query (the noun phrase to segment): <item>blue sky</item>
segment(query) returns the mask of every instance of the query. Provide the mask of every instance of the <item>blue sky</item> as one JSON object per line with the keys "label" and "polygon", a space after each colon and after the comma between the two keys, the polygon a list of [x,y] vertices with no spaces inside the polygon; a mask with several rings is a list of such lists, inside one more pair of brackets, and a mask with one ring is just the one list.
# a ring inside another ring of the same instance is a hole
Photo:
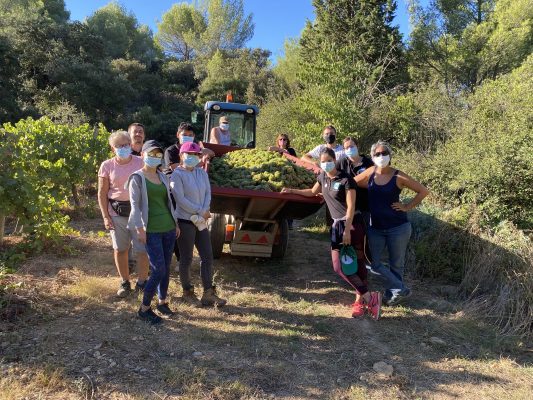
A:
{"label": "blue sky", "polygon": [[[305,25],[307,19],[314,20],[312,0],[244,0],[246,14],[252,13],[255,24],[254,36],[246,45],[250,47],[258,47],[270,50],[274,60],[283,54],[283,42],[288,38],[298,37]],[[156,24],[161,17],[173,4],[182,1],[160,0],[123,0],[119,3],[135,15],[140,23],[147,25],[155,32],[157,28]],[[110,0],[65,0],[66,8],[71,12],[71,20],[78,20],[82,21],[96,10],[110,2]],[[397,0],[398,5],[395,22],[399,26],[405,40],[409,32],[409,20],[407,10],[406,0]]]}

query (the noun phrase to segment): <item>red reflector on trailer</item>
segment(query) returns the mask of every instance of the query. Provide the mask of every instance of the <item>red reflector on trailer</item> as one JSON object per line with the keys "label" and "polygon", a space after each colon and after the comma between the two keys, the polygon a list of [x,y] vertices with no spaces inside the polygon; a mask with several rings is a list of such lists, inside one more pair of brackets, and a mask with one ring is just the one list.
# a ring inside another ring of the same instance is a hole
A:
{"label": "red reflector on trailer", "polygon": [[266,236],[267,235],[264,235],[262,236],[258,239],[256,243],[265,244],[269,243],[268,242],[268,240]]}
{"label": "red reflector on trailer", "polygon": [[248,234],[244,234],[246,235],[243,235],[240,241],[243,242],[251,242],[251,239],[249,235]]}

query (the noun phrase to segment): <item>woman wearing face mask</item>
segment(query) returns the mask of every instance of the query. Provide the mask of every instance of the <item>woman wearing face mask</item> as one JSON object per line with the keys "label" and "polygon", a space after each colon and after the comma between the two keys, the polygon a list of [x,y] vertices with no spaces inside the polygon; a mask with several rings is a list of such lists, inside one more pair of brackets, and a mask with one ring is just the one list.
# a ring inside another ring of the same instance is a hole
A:
{"label": "woman wearing face mask", "polygon": [[[368,250],[365,258],[365,243],[366,245],[365,234],[370,222],[370,215],[368,203],[368,190],[358,186],[356,189],[356,201],[354,221],[353,225],[356,232],[356,247],[359,265],[366,265],[366,259],[370,257],[370,253]],[[351,137],[346,137],[343,141],[343,145],[345,157],[337,162],[336,168],[344,172],[353,178],[374,165],[370,158],[360,154],[355,139]]]}
{"label": "woman wearing face mask", "polygon": [[350,245],[354,247],[357,241],[356,233],[352,226],[355,211],[356,193],[356,185],[352,177],[343,171],[336,169],[335,154],[332,149],[326,148],[320,154],[320,166],[322,171],[319,175],[315,184],[312,189],[293,189],[283,188],[281,193],[292,193],[310,197],[321,193],[334,221],[330,229],[332,262],[335,272],[350,284],[356,290],[356,298],[351,312],[354,318],[363,316],[366,309],[375,320],[379,319],[381,306],[381,293],[368,291],[367,274],[364,264],[358,266],[356,273],[345,275],[342,269],[340,251],[343,245]]}
{"label": "woman wearing face mask", "polygon": [[296,152],[294,148],[290,147],[290,140],[287,134],[283,133],[282,133],[277,136],[277,137],[275,146],[269,146],[268,149],[270,151],[275,151],[280,153],[281,154],[286,153],[292,156],[297,157]]}
{"label": "woman wearing face mask", "polygon": [[122,281],[117,293],[118,297],[125,297],[132,292],[131,285],[129,280],[128,253],[131,244],[137,256],[138,276],[136,291],[141,291],[144,287],[145,282],[148,275],[148,260],[144,246],[139,241],[135,230],[127,227],[130,207],[128,190],[124,187],[131,174],[144,166],[141,158],[131,155],[130,137],[126,131],[116,131],[110,135],[109,143],[116,156],[102,163],[98,172],[98,201],[106,229],[110,231],[114,253],[115,264]]}
{"label": "woman wearing face mask", "polygon": [[170,187],[167,176],[158,169],[163,159],[163,149],[155,140],[149,140],[142,146],[143,167],[131,175],[128,184],[132,209],[128,224],[132,228],[136,229],[140,241],[145,244],[150,264],[151,274],[145,286],[142,303],[138,312],[140,318],[152,324],[156,324],[162,321],[161,317],[152,311],[150,306],[156,291],[158,292],[158,302],[157,309],[162,315],[169,316],[173,314],[168,305],[167,297],[170,275],[170,265],[175,241],[180,232],[176,223],[177,215],[171,200]]}
{"label": "woman wearing face mask", "polygon": [[[402,172],[390,166],[392,151],[390,145],[383,141],[379,141],[371,147],[371,155],[375,166],[356,176],[355,179],[358,185],[368,189],[371,222],[368,231],[369,244],[372,257],[371,270],[384,279],[386,286],[384,297],[384,304],[393,305],[412,294],[410,290],[404,283],[403,278],[406,249],[411,235],[411,225],[407,218],[407,212],[415,207],[428,195],[429,191],[421,184]],[[407,203],[400,202],[400,193],[405,187],[417,193],[415,197]],[[389,269],[381,263],[381,256],[386,246],[388,253],[388,258]]]}
{"label": "woman wearing face mask", "polygon": [[212,128],[210,138],[210,142],[214,144],[219,144],[229,146],[231,145],[231,134],[229,128],[229,119],[225,116],[221,116],[219,122],[219,126]]}
{"label": "woman wearing face mask", "polygon": [[[208,176],[205,170],[197,167],[200,157],[201,148],[195,143],[186,143],[181,145],[180,151],[181,165],[175,169],[170,178],[173,195],[176,201],[178,222],[181,232],[178,242],[180,256],[179,265],[179,271],[181,283],[183,290],[183,300],[194,306],[222,306],[226,304],[226,300],[217,296],[215,287],[212,282],[213,268],[213,257],[209,231],[207,227],[207,221],[210,217],[211,188]],[[203,295],[200,301],[195,294],[190,275],[190,268],[192,261],[195,246],[201,259],[201,276],[203,288]]]}

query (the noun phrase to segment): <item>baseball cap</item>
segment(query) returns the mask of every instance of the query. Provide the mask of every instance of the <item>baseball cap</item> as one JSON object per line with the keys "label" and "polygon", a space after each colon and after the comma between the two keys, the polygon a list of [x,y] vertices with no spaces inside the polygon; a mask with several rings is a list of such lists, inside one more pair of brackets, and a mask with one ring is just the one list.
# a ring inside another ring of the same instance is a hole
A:
{"label": "baseball cap", "polygon": [[187,143],[183,143],[180,147],[180,154],[185,153],[201,153],[202,150],[200,146],[197,144],[193,142],[185,142]]}
{"label": "baseball cap", "polygon": [[142,148],[142,152],[147,153],[155,149],[158,149],[163,150],[163,148],[157,141],[153,140],[149,140],[144,143]]}
{"label": "baseball cap", "polygon": [[222,123],[229,123],[229,120],[227,116],[221,116],[219,122]]}

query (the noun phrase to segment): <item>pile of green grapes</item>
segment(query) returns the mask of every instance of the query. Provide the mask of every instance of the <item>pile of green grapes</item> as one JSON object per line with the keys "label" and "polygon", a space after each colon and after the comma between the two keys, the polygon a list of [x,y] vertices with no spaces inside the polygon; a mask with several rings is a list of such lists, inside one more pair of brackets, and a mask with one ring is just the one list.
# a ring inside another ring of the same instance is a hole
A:
{"label": "pile of green grapes", "polygon": [[306,169],[296,165],[276,152],[256,149],[244,149],[227,153],[221,157],[214,158],[211,162],[209,170],[209,176],[211,184],[216,186],[279,192],[283,187],[298,188],[311,188],[316,180],[315,175]]}

